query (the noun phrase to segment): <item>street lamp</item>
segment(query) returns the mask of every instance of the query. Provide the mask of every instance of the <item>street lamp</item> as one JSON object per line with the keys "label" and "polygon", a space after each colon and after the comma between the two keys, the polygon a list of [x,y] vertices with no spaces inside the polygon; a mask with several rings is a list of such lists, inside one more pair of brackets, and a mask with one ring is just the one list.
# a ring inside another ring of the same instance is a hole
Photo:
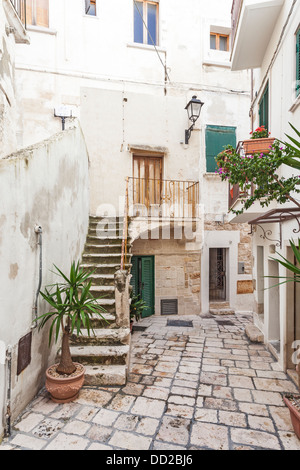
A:
{"label": "street lamp", "polygon": [[189,120],[193,123],[192,124],[189,129],[188,128],[185,132],[185,144],[188,144],[191,135],[192,129],[193,131],[194,126],[200,115],[202,107],[204,103],[197,99],[197,96],[193,96],[192,98],[185,108],[187,111]]}

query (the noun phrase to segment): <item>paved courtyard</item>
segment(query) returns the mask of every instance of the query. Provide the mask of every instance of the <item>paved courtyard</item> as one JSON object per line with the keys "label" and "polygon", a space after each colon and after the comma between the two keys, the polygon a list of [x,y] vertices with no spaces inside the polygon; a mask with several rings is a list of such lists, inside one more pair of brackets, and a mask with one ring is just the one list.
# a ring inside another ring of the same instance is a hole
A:
{"label": "paved courtyard", "polygon": [[[70,404],[58,405],[49,400],[47,392],[43,390],[31,403],[13,426],[11,437],[2,443],[0,450],[83,450],[175,450],[179,451],[212,449],[217,450],[267,449],[284,450],[300,450],[300,444],[291,427],[289,412],[282,400],[282,393],[297,390],[290,379],[281,371],[273,357],[263,344],[250,343],[244,334],[244,327],[252,318],[243,313],[233,316],[220,316],[156,317],[143,320],[137,324],[140,330],[133,333],[130,373],[127,385],[122,387],[83,388],[78,399]],[[192,322],[192,326],[168,326],[167,322],[175,320]]]}

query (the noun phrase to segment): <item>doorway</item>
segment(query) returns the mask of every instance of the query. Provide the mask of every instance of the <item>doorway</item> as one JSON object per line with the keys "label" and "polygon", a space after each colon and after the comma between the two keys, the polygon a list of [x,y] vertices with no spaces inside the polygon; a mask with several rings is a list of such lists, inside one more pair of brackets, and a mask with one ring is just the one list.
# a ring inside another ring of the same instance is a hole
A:
{"label": "doorway", "polygon": [[211,248],[209,251],[209,301],[226,301],[226,292],[227,288],[226,283],[226,248]]}
{"label": "doorway", "polygon": [[162,157],[138,156],[134,155],[133,158],[133,200],[134,204],[143,204],[148,210],[152,205],[161,205],[162,177]]}
{"label": "doorway", "polygon": [[155,296],[155,291],[154,284],[155,280],[154,267],[154,256],[132,256],[132,267],[131,271],[132,277],[130,282],[132,286],[134,295],[139,295],[141,299],[143,299],[147,306],[143,311],[142,318],[151,316],[155,314],[155,304],[154,300]]}

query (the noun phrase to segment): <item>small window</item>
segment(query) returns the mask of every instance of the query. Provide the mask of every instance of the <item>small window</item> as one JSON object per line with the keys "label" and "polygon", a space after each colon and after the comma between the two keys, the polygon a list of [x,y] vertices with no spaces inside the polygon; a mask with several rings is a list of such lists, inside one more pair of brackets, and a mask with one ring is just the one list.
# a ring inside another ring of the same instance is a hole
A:
{"label": "small window", "polygon": [[[39,26],[49,28],[49,0],[26,0],[26,24],[29,25]],[[21,18],[25,22],[25,18]]]}
{"label": "small window", "polygon": [[268,131],[269,127],[269,85],[268,83],[264,91],[261,99],[259,103],[259,125],[261,126],[263,125]]}
{"label": "small window", "polygon": [[216,33],[211,33],[210,36],[210,49],[224,51],[228,51],[229,49],[229,35],[220,34]]}
{"label": "small window", "polygon": [[134,42],[144,44],[153,45],[157,45],[158,41],[158,5],[156,2],[144,1],[140,1],[134,0]]}
{"label": "small window", "polygon": [[300,28],[299,28],[296,34],[296,96],[299,96],[300,92]]}
{"label": "small window", "polygon": [[91,16],[96,16],[96,0],[85,0],[85,14]]}

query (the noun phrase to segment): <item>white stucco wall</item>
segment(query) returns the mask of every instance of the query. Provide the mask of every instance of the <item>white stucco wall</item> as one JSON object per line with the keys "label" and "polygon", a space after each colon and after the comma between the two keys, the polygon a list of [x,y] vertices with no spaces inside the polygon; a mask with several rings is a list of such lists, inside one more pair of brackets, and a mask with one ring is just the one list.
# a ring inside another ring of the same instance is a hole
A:
{"label": "white stucco wall", "polygon": [[[42,227],[42,288],[54,281],[55,277],[51,272],[54,263],[64,271],[68,272],[72,261],[78,261],[81,256],[87,233],[89,205],[88,157],[81,129],[78,127],[55,135],[51,139],[47,140],[0,160],[0,204],[1,208],[0,223],[0,252],[1,260],[0,281],[1,287],[0,300],[1,304],[0,317],[0,342],[3,348],[13,347],[12,363],[11,402],[12,420],[24,408],[43,384],[45,368],[53,361],[55,348],[48,350],[48,332],[32,328],[34,316],[34,304],[39,282],[39,262],[40,250],[37,236],[34,230],[36,223]],[[18,343],[20,339],[32,330],[31,364],[17,377]],[[3,429],[7,388],[7,365],[2,365],[0,356],[0,437]],[[47,307],[40,297],[38,304],[38,316],[46,311]]]}
{"label": "white stucco wall", "polygon": [[[297,137],[290,127],[289,122],[300,130],[300,99],[296,97],[295,87],[296,73],[296,33],[300,23],[300,3],[288,0],[284,2],[271,36],[262,63],[261,68],[254,70],[254,87],[253,91],[254,99],[253,107],[254,113],[254,129],[259,125],[259,103],[267,82],[269,82],[269,128],[271,136],[283,141],[288,141],[286,134]],[[264,282],[266,290],[262,293],[255,289],[255,298],[257,305],[264,299],[264,315],[258,314],[254,320],[264,333],[266,342],[277,343],[277,351],[278,359],[282,368],[291,367],[291,356],[293,351],[290,347],[294,332],[290,326],[292,322],[288,317],[293,315],[290,295],[288,285],[281,285],[279,289],[273,288],[269,289],[270,279],[265,278]],[[254,276],[257,285],[259,285],[259,274],[257,254],[257,247],[263,247],[264,252],[263,263],[263,272],[264,276],[274,275],[274,266],[271,261],[271,257],[279,258],[275,251],[287,257],[290,238],[297,240],[299,235],[296,220],[282,223],[282,234],[280,238],[280,224],[264,224],[262,229],[258,226],[253,236]],[[262,214],[273,208],[293,207],[293,202],[288,202],[284,205],[278,205],[274,203],[270,206],[258,210]],[[286,177],[299,172],[284,165],[280,170],[281,175]],[[284,276],[288,273],[280,266],[275,270],[277,275]],[[274,309],[274,297],[277,303]],[[294,195],[299,202],[299,195]]]}

